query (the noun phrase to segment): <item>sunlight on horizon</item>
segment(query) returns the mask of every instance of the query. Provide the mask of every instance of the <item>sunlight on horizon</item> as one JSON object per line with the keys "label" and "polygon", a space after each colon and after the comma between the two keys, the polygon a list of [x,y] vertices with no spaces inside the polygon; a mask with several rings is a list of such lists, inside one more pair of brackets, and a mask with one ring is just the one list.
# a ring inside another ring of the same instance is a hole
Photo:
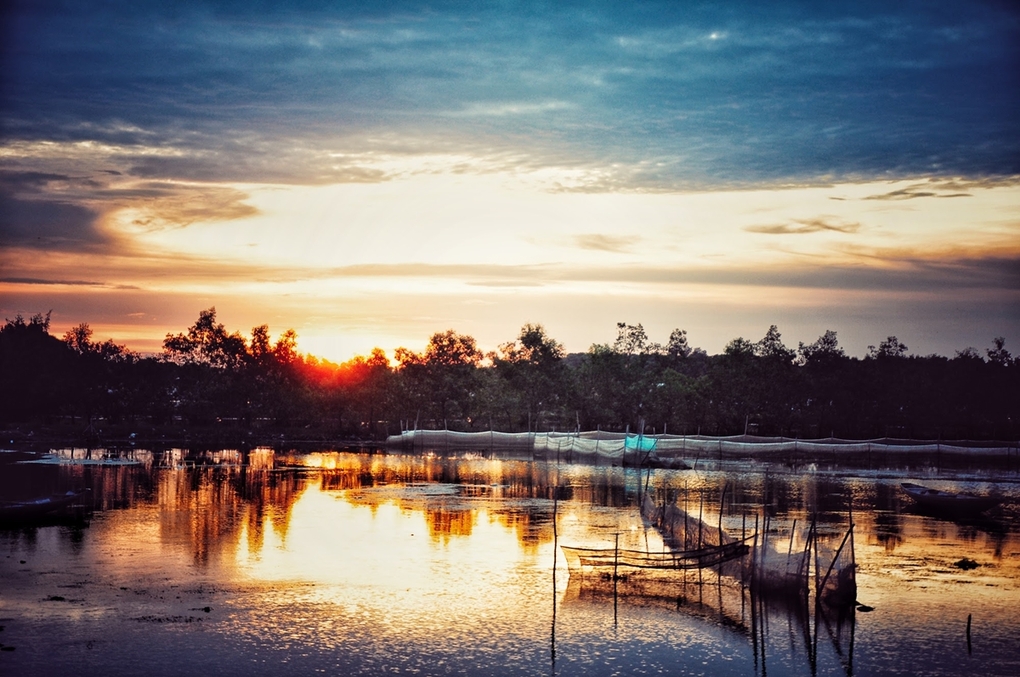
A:
{"label": "sunlight on horizon", "polygon": [[268,273],[301,270],[317,285],[325,278],[337,282],[399,274],[394,270],[379,272],[358,266],[447,265],[536,265],[617,266],[639,261],[643,266],[678,265],[715,268],[743,264],[791,263],[804,256],[822,264],[874,263],[894,254],[926,259],[952,253],[976,256],[998,250],[1015,253],[1020,186],[969,186],[962,192],[951,183],[916,180],[818,186],[783,186],[772,189],[678,193],[555,193],[548,182],[533,183],[524,175],[504,173],[480,175],[443,173],[411,176],[376,183],[318,186],[224,185],[243,194],[255,213],[203,221],[199,212],[186,227],[136,228],[130,224],[142,218],[138,206],[109,216],[109,227],[141,248],[172,256],[211,257],[227,263],[234,261]]}

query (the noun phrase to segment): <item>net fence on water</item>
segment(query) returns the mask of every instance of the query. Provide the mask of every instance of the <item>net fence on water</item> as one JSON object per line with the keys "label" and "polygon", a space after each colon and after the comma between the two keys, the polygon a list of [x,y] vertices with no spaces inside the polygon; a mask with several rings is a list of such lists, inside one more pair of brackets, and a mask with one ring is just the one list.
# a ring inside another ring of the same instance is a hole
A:
{"label": "net fence on water", "polygon": [[663,434],[643,435],[597,431],[570,433],[545,432],[541,433],[467,432],[440,430],[416,430],[389,437],[386,443],[389,448],[411,451],[510,451],[533,453],[537,458],[600,459],[623,463],[632,462],[641,464],[692,457],[744,457],[763,456],[819,458],[856,455],[905,455],[1020,456],[1020,445],[1012,441],[954,441],[950,442],[880,438],[869,440],[853,440],[826,438],[811,440],[743,435],[726,437]]}

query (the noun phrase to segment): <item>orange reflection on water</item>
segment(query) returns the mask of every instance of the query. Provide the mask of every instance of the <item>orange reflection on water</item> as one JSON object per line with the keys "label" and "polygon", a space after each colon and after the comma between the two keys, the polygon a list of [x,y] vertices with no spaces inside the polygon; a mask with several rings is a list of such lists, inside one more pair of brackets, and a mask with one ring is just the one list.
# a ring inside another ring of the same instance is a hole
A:
{"label": "orange reflection on water", "polygon": [[[305,455],[258,450],[241,453],[180,453],[169,467],[60,467],[68,480],[91,482],[102,510],[84,534],[86,567],[97,581],[89,590],[132,591],[95,604],[96,614],[127,603],[126,619],[204,614],[203,632],[217,632],[216,642],[264,642],[292,657],[298,652],[364,649],[377,658],[405,646],[417,657],[444,642],[457,641],[444,656],[469,655],[483,646],[500,655],[488,665],[502,665],[504,648],[525,636],[544,643],[553,607],[570,631],[556,632],[566,651],[571,633],[593,632],[606,655],[620,647],[617,628],[600,636],[615,616],[616,599],[584,590],[553,543],[554,495],[558,544],[662,551],[662,535],[644,523],[637,508],[638,490],[650,490],[657,501],[671,500],[734,535],[754,528],[754,516],[768,515],[769,544],[783,555],[803,549],[802,529],[816,514],[825,545],[844,534],[851,505],[856,526],[859,601],[875,606],[875,613],[857,615],[860,655],[873,666],[934,654],[932,647],[960,643],[966,618],[974,614],[975,656],[993,656],[989,646],[1015,636],[1015,607],[1020,598],[1020,540],[1014,515],[960,524],[907,513],[897,481],[834,476],[713,471],[640,473],[629,469],[508,460],[324,453]],[[713,579],[711,570],[681,573],[683,608],[668,594],[652,602],[640,576],[631,576],[633,596],[620,602],[640,607],[618,630],[623,633],[644,616],[652,620],[633,646],[642,646],[665,627],[705,634],[707,646],[745,642],[748,624],[741,590],[699,585]],[[789,634],[785,618],[801,612],[783,607],[774,612],[769,652],[779,651]],[[49,591],[26,594],[26,608],[34,608]],[[977,570],[953,566],[964,557],[976,560]],[[688,652],[692,642],[668,642]],[[208,618],[201,610],[207,603],[216,609]],[[1015,501],[1019,490],[1002,482]],[[574,657],[588,654],[575,643]]]}
{"label": "orange reflection on water", "polygon": [[[515,591],[503,587],[518,567],[541,566],[545,572],[561,556],[553,551],[552,496],[559,486],[558,522],[560,544],[612,547],[618,535],[621,548],[662,550],[662,537],[642,524],[633,495],[639,485],[675,501],[714,528],[719,523],[732,534],[753,530],[763,503],[769,515],[770,543],[782,553],[801,551],[803,530],[816,509],[827,523],[821,536],[838,542],[854,504],[860,600],[873,605],[921,604],[954,617],[985,603],[982,613],[998,615],[1002,595],[1016,599],[1020,584],[1020,545],[1014,530],[949,522],[901,512],[897,483],[853,479],[826,485],[820,477],[662,473],[643,480],[618,468],[543,464],[523,461],[336,453],[277,455],[270,450],[254,450],[247,465],[234,463],[230,454],[207,460],[211,464],[157,469],[107,468],[94,478],[109,506],[146,505],[138,490],[151,481],[156,511],[152,527],[121,530],[111,534],[114,544],[135,548],[148,538],[198,566],[217,565],[240,581],[302,583],[318,587],[316,600],[377,608],[382,594],[386,605],[411,613],[419,605],[441,602],[467,613],[471,604],[506,605],[505,613],[512,613]],[[979,567],[971,571],[954,565],[966,557]],[[90,472],[77,466],[67,472]]]}
{"label": "orange reflection on water", "polygon": [[[251,581],[312,584],[316,590],[307,593],[319,603],[334,603],[350,612],[414,618],[415,634],[443,629],[456,615],[471,616],[482,610],[508,619],[518,613],[521,590],[514,582],[514,570],[534,563],[522,549],[517,532],[491,516],[487,507],[446,509],[440,506],[427,510],[421,502],[414,510],[388,492],[361,491],[354,501],[342,492],[327,491],[312,481],[294,502],[286,534],[268,533],[258,549],[250,546],[248,529],[242,531],[236,558],[239,574]],[[547,562],[552,563],[551,544],[547,544]],[[444,498],[433,496],[429,499],[442,503]],[[441,607],[443,614],[432,612]]]}
{"label": "orange reflection on water", "polygon": [[259,469],[272,466],[262,458],[255,467],[235,466],[221,466],[163,469],[158,473],[155,499],[159,510],[160,535],[163,543],[176,547],[187,547],[195,564],[230,560],[244,530],[247,535],[247,545],[257,550],[261,545],[266,527],[285,536],[288,528],[289,514],[303,482],[293,474],[281,474]]}

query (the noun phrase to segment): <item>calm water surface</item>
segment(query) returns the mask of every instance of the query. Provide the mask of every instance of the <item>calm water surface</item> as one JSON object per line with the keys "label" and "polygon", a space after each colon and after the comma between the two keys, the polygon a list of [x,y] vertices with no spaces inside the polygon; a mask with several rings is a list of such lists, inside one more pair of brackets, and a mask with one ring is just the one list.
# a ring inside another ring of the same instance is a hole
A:
{"label": "calm water surface", "polygon": [[[0,460],[0,491],[7,500],[88,486],[97,511],[87,525],[0,530],[0,644],[0,675],[342,674],[485,675],[751,675],[1020,674],[1020,479],[1015,472],[939,471],[930,468],[861,470],[730,463],[701,464],[693,471],[653,471],[465,456],[457,458],[336,453],[130,452],[137,465],[94,463],[104,453],[61,449],[59,464],[15,464]],[[858,570],[858,600],[874,611],[821,615],[791,599],[753,599],[731,580],[717,580],[711,572],[679,574],[652,589],[635,578],[613,588],[597,575],[571,575],[558,545],[662,549],[661,536],[641,521],[637,496],[642,491],[673,500],[735,535],[769,516],[770,538],[782,552],[795,526],[817,515],[820,531],[830,540],[844,533],[852,509]],[[987,519],[953,522],[910,512],[911,501],[898,490],[902,480],[948,489],[1001,493],[1008,501]],[[965,557],[980,565],[969,570],[954,565]],[[968,614],[972,619],[970,647],[966,635]]]}

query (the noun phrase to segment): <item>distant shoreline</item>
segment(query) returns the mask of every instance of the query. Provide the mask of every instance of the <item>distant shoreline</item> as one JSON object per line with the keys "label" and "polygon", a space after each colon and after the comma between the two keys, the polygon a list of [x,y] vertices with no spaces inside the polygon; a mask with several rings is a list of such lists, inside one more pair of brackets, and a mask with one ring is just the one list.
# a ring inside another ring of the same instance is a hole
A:
{"label": "distant shoreline", "polygon": [[117,449],[140,448],[154,449],[175,448],[235,448],[239,449],[265,447],[293,449],[325,449],[379,448],[385,445],[385,440],[357,439],[330,436],[327,432],[298,429],[267,430],[244,430],[237,428],[205,428],[189,429],[176,426],[172,427],[134,426],[118,425],[90,431],[78,428],[70,429],[66,426],[41,426],[12,427],[0,429],[0,447],[16,450],[47,451],[54,448],[106,448]]}
{"label": "distant shoreline", "polygon": [[[68,424],[45,424],[33,426],[13,426],[0,429],[0,447],[14,450],[44,452],[57,448],[160,449],[176,448],[197,449],[238,449],[271,448],[283,451],[359,450],[420,451],[424,450],[459,451],[522,450],[521,440],[529,437],[529,433],[505,433],[485,430],[468,433],[438,430],[406,432],[380,439],[333,436],[330,431],[308,428],[245,429],[232,426],[185,427],[117,424],[91,428]],[[1009,440],[927,440],[899,438],[847,439],[800,439],[750,436],[646,435],[647,439],[658,439],[657,454],[669,458],[721,457],[800,462],[846,460],[865,454],[877,461],[886,457],[907,457],[922,462],[927,458],[938,461],[959,457],[974,461],[983,459],[998,465],[1020,469],[1020,442]],[[567,441],[584,439],[589,447],[594,439],[622,441],[624,433],[588,431],[579,434],[547,432],[530,434],[546,441],[534,448],[535,458],[547,458],[557,440],[563,440],[563,452],[569,452]]]}

